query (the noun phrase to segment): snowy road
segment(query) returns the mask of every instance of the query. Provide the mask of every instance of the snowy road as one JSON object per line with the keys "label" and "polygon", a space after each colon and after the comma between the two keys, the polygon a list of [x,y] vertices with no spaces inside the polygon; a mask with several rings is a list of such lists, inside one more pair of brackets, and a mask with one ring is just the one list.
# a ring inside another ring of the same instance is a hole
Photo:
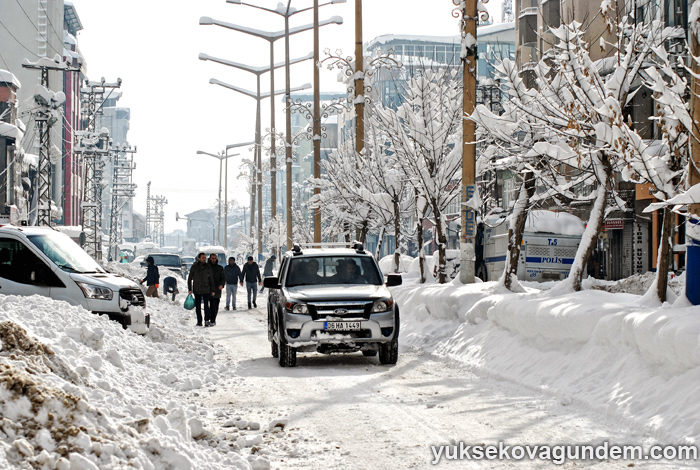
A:
{"label": "snowy road", "polygon": [[[262,423],[279,418],[288,420],[285,436],[274,454],[268,456],[273,468],[340,469],[396,469],[429,468],[433,456],[430,446],[463,442],[467,445],[492,444],[504,441],[507,445],[544,444],[591,444],[609,440],[611,444],[647,444],[645,437],[619,423],[606,419],[604,411],[594,410],[508,382],[475,374],[458,364],[433,356],[402,350],[398,364],[392,367],[379,365],[376,358],[366,358],[359,354],[330,356],[314,354],[300,355],[297,368],[283,370],[270,355],[264,312],[265,298],[260,296],[257,310],[220,311],[216,327],[205,330],[205,335],[225,348],[234,368],[225,390],[216,390],[209,399],[211,408],[233,408],[248,416],[256,413]],[[549,461],[459,461],[443,459],[437,467],[458,468],[627,468],[630,461],[578,461],[556,466]],[[690,468],[678,463],[635,461],[635,468]]]}

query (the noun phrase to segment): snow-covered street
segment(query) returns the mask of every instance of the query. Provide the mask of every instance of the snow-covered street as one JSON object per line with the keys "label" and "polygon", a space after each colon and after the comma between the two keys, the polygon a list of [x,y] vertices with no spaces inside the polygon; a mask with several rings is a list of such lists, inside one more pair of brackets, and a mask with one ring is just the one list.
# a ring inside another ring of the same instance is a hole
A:
{"label": "snow-covered street", "polygon": [[[165,298],[149,299],[147,308],[153,320],[149,333],[142,337],[86,310],[39,296],[0,296],[0,411],[7,418],[0,423],[0,467],[85,470],[131,467],[147,469],[321,469],[430,468],[433,461],[448,468],[556,468],[553,458],[502,460],[454,460],[431,446],[504,446],[621,445],[697,445],[699,411],[694,396],[700,371],[696,311],[682,303],[646,306],[641,295],[586,289],[579,293],[550,294],[529,284],[521,294],[501,292],[495,284],[417,284],[408,274],[405,285],[393,291],[402,311],[401,353],[395,366],[379,365],[377,358],[359,354],[339,355],[300,354],[297,368],[282,368],[271,355],[266,331],[265,294],[259,296],[257,309],[245,310],[245,293],[239,288],[237,311],[221,310],[215,328],[196,328],[194,314],[181,308],[182,294],[175,304]],[[632,466],[647,469],[698,468],[698,460],[648,460],[640,459],[569,459],[560,467],[609,469]],[[112,269],[133,277],[140,269],[112,265]],[[608,288],[629,290],[642,281],[630,280]]]}
{"label": "snow-covered street", "polygon": [[[334,468],[428,468],[434,458],[430,446],[462,442],[473,445],[503,441],[510,445],[539,444],[588,444],[606,441],[617,444],[650,444],[644,432],[602,412],[572,402],[571,398],[542,393],[532,388],[478,374],[463,364],[424,351],[404,350],[396,367],[381,366],[375,358],[367,358],[358,353],[347,355],[301,355],[296,369],[282,369],[270,355],[266,332],[266,318],[259,308],[249,311],[222,312],[215,328],[206,330],[206,335],[224,347],[236,366],[230,373],[235,377],[230,388],[215,393],[212,402],[215,407],[263,410],[267,417],[282,416],[288,419],[291,434],[299,434],[285,452],[268,455],[274,467],[319,469]],[[512,464],[524,468],[551,468],[553,463],[540,461],[502,462],[496,467],[489,461],[444,461],[440,464],[462,468],[504,468]],[[576,462],[576,466],[587,468],[621,468],[631,462]],[[637,468],[669,468],[667,463],[634,462]],[[683,463],[674,462],[675,468],[685,468]]]}

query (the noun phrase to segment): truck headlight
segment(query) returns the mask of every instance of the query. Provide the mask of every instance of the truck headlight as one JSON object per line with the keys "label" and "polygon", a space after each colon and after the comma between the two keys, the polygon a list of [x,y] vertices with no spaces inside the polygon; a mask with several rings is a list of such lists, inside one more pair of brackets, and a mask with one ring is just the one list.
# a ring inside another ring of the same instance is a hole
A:
{"label": "truck headlight", "polygon": [[308,306],[304,303],[300,303],[286,302],[285,306],[287,307],[285,308],[295,314],[300,314],[305,315],[309,314]]}
{"label": "truck headlight", "polygon": [[85,297],[91,299],[112,300],[113,294],[112,290],[106,287],[98,286],[81,282],[76,282],[83,292]]}
{"label": "truck headlight", "polygon": [[385,312],[391,310],[394,302],[393,299],[386,299],[384,300],[378,300],[374,301],[372,308],[372,313]]}

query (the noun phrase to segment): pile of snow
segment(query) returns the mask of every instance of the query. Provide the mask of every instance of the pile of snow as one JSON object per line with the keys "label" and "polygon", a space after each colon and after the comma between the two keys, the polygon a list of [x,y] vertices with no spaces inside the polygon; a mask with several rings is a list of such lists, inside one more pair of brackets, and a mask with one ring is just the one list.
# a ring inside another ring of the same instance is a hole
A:
{"label": "pile of snow", "polygon": [[88,470],[125,468],[158,469],[230,469],[269,468],[269,461],[250,451],[249,442],[257,442],[255,425],[240,433],[212,433],[205,418],[207,411],[198,404],[199,396],[223,386],[233,364],[215,361],[215,347],[192,326],[192,314],[161,299],[149,299],[148,308],[153,322],[146,336],[137,335],[104,317],[93,314],[81,308],[40,296],[22,297],[0,295],[0,455],[0,468],[47,468]]}
{"label": "pile of snow", "polygon": [[[636,274],[618,281],[608,281],[593,279],[586,280],[591,289],[603,290],[613,293],[629,293],[642,296],[648,291],[655,279],[655,273],[651,272],[641,274]],[[669,275],[668,287],[677,295],[681,295],[685,284],[685,272],[681,276]]]}
{"label": "pile of snow", "polygon": [[547,233],[553,233],[562,235],[581,236],[585,230],[585,226],[582,220],[574,215],[562,212],[556,212],[545,210],[531,210],[527,216],[525,230],[526,232]]}
{"label": "pile of snow", "polygon": [[402,312],[402,344],[462,361],[479,373],[491,375],[541,390],[562,398],[562,404],[577,402],[623,420],[660,439],[676,442],[700,443],[700,403],[697,399],[697,390],[700,383],[700,314],[681,296],[675,303],[652,307],[645,305],[639,295],[591,290],[558,294],[527,287],[524,293],[515,294],[498,287],[494,282],[466,285],[458,283],[421,285],[409,279],[403,286],[391,289]]}
{"label": "pile of snow", "polygon": [[399,267],[398,271],[394,269],[394,254],[383,257],[379,262],[379,266],[381,271],[385,274],[397,272],[404,273],[409,271],[414,260],[414,258],[410,256],[404,254],[400,254],[399,263]]}

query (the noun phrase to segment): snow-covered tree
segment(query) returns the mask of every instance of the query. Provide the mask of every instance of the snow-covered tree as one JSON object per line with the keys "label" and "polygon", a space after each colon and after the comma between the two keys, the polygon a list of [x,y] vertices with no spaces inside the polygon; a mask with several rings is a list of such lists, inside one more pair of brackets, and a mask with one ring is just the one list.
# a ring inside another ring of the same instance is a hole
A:
{"label": "snow-covered tree", "polygon": [[444,283],[446,279],[445,271],[447,240],[446,208],[460,193],[461,161],[462,97],[461,81],[457,80],[458,69],[441,69],[435,70],[426,67],[419,73],[410,78],[404,88],[402,104],[396,109],[377,105],[370,115],[370,121],[385,132],[391,148],[405,175],[405,181],[415,188],[415,195],[425,201],[436,228],[439,261],[438,266],[439,282]]}
{"label": "snow-covered tree", "polygon": [[[665,29],[658,33],[658,25],[630,24],[622,17],[616,30],[620,36],[611,57],[595,63],[591,58],[581,25],[575,22],[551,30],[557,41],[535,68],[536,87],[527,89],[508,60],[499,66],[502,80],[506,81],[509,94],[509,111],[499,118],[480,106],[471,118],[499,137],[502,147],[515,144],[518,130],[525,128],[526,132],[536,137],[529,152],[520,154],[525,158],[536,158],[529,168],[538,178],[538,187],[543,181],[550,185],[533,195],[536,200],[556,197],[579,201],[594,198],[589,220],[569,275],[561,288],[579,290],[587,261],[592,252],[605,215],[608,196],[612,196],[620,207],[623,203],[615,194],[615,172],[630,167],[638,156],[642,139],[631,129],[625,109],[644,79],[643,72],[653,58],[662,53]],[[589,197],[581,188],[595,186]],[[494,124],[507,127],[502,131],[493,128]],[[612,15],[612,10],[606,9],[603,14]]]}

